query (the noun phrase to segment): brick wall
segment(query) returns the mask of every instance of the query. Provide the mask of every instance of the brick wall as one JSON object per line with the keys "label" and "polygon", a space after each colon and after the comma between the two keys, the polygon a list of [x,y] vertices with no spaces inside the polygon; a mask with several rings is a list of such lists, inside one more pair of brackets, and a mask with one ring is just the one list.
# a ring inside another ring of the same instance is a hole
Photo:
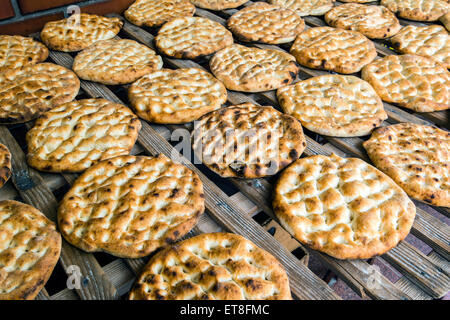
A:
{"label": "brick wall", "polygon": [[34,32],[40,31],[43,26],[46,22],[63,18],[67,16],[67,7],[70,5],[76,5],[80,6],[82,12],[102,14],[113,13],[122,13],[135,0],[42,0],[0,0],[0,34],[13,34],[28,35]]}

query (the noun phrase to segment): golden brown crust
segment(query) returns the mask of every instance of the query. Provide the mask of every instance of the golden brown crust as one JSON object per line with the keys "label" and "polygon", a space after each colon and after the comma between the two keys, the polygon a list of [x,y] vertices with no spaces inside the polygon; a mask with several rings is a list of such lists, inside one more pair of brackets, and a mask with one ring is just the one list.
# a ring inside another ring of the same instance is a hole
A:
{"label": "golden brown crust", "polygon": [[173,19],[182,17],[193,16],[195,12],[195,7],[189,0],[136,0],[124,13],[125,18],[132,23],[139,26],[157,27]]}
{"label": "golden brown crust", "polygon": [[81,79],[98,82],[109,85],[117,85],[130,83],[151,72],[162,68],[163,64],[161,57],[157,55],[152,49],[135,41],[126,39],[119,40],[105,40],[99,41],[81,52],[75,57],[72,68]]}
{"label": "golden brown crust", "polygon": [[318,27],[309,29],[301,33],[296,39],[290,51],[295,57],[298,63],[305,66],[316,69],[322,69],[347,74],[355,73],[361,70],[362,67],[373,61],[377,54],[373,42],[368,39],[363,35],[356,31],[346,30],[329,27]]}
{"label": "golden brown crust", "polygon": [[378,59],[363,68],[362,73],[362,79],[370,83],[383,100],[390,103],[394,103],[418,112],[431,112],[450,108],[450,72],[439,63],[429,58],[413,55],[390,55],[380,59]]}
{"label": "golden brown crust", "polygon": [[38,42],[31,38],[19,36],[0,35],[0,72],[4,72],[8,69],[22,67],[26,65],[30,65],[45,61],[47,58],[49,53],[47,48],[42,43]]}
{"label": "golden brown crust", "polygon": [[69,18],[46,23],[41,33],[41,39],[51,49],[60,51],[69,52],[79,51],[88,47],[97,41],[102,40],[110,39],[117,35],[124,24],[118,17],[111,18],[90,14],[82,13],[73,15]]}
{"label": "golden brown crust", "polygon": [[197,68],[189,68],[176,70],[164,69],[151,73],[132,84],[128,93],[130,102],[138,115],[145,120],[157,123],[174,124],[190,122],[199,118],[203,115],[209,112],[220,108],[222,104],[226,102],[227,96],[227,92],[224,85],[209,73]]}
{"label": "golden brown crust", "polygon": [[296,11],[300,16],[319,16],[324,14],[333,8],[333,4],[334,0],[269,0],[269,3]]}
{"label": "golden brown crust", "polygon": [[383,6],[365,5],[354,3],[348,3],[332,8],[325,16],[325,21],[331,26],[348,30],[353,30],[361,33],[370,38],[378,39],[382,39],[390,37],[398,33],[401,28],[401,26],[398,20],[393,13]]}
{"label": "golden brown crust", "polygon": [[247,2],[249,1],[247,0],[190,0],[194,5],[200,8],[208,9],[213,10],[219,11],[220,10],[237,8]]}
{"label": "golden brown crust", "polygon": [[448,33],[443,27],[438,25],[418,26],[409,25],[402,28],[400,32],[390,39],[393,47],[398,51],[405,54],[413,54],[426,57],[431,58],[440,63],[447,68],[450,68],[450,37]]}
{"label": "golden brown crust", "polygon": [[299,158],[306,146],[306,142],[301,125],[295,118],[284,114],[268,106],[262,107],[248,103],[224,108],[210,113],[200,118],[198,125],[192,133],[192,139],[193,149],[197,157],[212,170],[223,177],[255,178],[275,174],[293,161]]}
{"label": "golden brown crust", "polygon": [[296,239],[312,248],[326,253],[338,259],[366,259],[386,252],[394,247],[407,236],[412,226],[416,211],[414,204],[402,189],[383,173],[360,159],[354,158],[344,159],[333,154],[329,157],[320,155],[299,159],[282,172],[276,184],[273,205],[274,211],[281,223]]}
{"label": "golden brown crust", "polygon": [[0,145],[0,188],[8,181],[12,174],[11,159],[11,154],[7,147],[5,145],[1,144]]}
{"label": "golden brown crust", "polygon": [[157,157],[133,156],[121,156],[100,162],[86,170],[75,182],[63,199],[58,209],[58,222],[61,233],[68,242],[87,252],[103,251],[119,257],[136,258],[146,256],[157,249],[174,242],[191,230],[204,210],[204,199],[202,183],[197,174],[180,164],[176,164],[162,154]]}
{"label": "golden brown crust", "polygon": [[283,8],[263,2],[257,2],[237,12],[230,17],[227,22],[228,28],[232,31],[235,36],[244,41],[255,41],[264,43],[275,44],[285,43],[293,41],[298,34],[303,31],[305,24],[304,20],[294,11],[289,9]]}
{"label": "golden brown crust", "polygon": [[441,23],[445,26],[448,31],[450,31],[450,12],[448,12],[448,13],[444,15],[439,19]]}
{"label": "golden brown crust", "polygon": [[450,5],[446,1],[442,0],[381,0],[381,5],[385,6],[391,11],[395,13],[400,17],[407,19],[419,21],[435,21],[445,14],[450,10]]}
{"label": "golden brown crust", "polygon": [[292,300],[288,277],[281,264],[270,254],[241,236],[229,233],[209,233],[196,236],[176,244],[158,253],[151,258],[139,277],[130,294],[130,300],[224,300]]}
{"label": "golden brown crust", "polygon": [[292,83],[298,72],[298,67],[295,62],[295,58],[289,54],[278,50],[265,49],[261,49],[234,44],[223,49],[217,52],[210,61],[210,67],[211,71],[218,79],[224,83],[227,89],[246,92],[258,92],[272,90]]}
{"label": "golden brown crust", "polygon": [[10,69],[0,74],[0,123],[7,124],[26,122],[36,118],[41,114],[63,103],[73,100],[78,93],[80,85],[80,81],[72,71],[58,65],[50,63],[38,63],[40,64],[24,66],[20,68]]}
{"label": "golden brown crust", "polygon": [[56,172],[79,172],[83,171],[99,161],[105,160],[120,155],[128,155],[134,145],[141,127],[141,123],[137,117],[130,109],[123,105],[111,102],[104,99],[84,99],[63,104],[43,114],[36,122],[34,126],[26,135],[28,150],[27,158],[29,165],[41,171]]}
{"label": "golden brown crust", "polygon": [[0,201],[0,300],[32,300],[41,290],[49,278],[60,256],[61,244],[61,236],[56,230],[55,224],[49,220],[38,210],[28,205],[15,201],[10,200]]}
{"label": "golden brown crust", "polygon": [[432,205],[450,207],[450,133],[434,127],[409,123],[401,123],[378,129],[374,131],[370,139],[363,143],[363,145],[371,159],[377,167],[388,175],[412,197]]}
{"label": "golden brown crust", "polygon": [[284,112],[293,116],[299,120],[303,126],[314,132],[329,136],[350,137],[363,136],[369,134],[375,128],[381,125],[383,121],[388,117],[384,110],[382,102],[372,87],[366,82],[354,76],[332,75],[323,75],[298,82],[293,85],[280,88],[277,92],[277,98]]}
{"label": "golden brown crust", "polygon": [[198,57],[211,54],[227,46],[233,44],[233,38],[231,32],[217,22],[205,18],[197,17],[185,17],[171,20],[162,26],[155,39],[155,43],[159,51],[168,56],[186,59],[194,59]]}

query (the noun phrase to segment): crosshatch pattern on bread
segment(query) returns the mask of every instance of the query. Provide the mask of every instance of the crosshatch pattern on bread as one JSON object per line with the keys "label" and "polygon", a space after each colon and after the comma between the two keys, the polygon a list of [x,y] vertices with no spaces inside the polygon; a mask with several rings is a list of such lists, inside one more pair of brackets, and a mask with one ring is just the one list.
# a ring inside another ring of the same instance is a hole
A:
{"label": "crosshatch pattern on bread", "polygon": [[383,121],[388,117],[384,110],[382,102],[370,84],[354,76],[332,75],[323,75],[298,82],[293,85],[283,87],[277,90],[277,98],[284,112],[291,115],[300,120],[303,126],[312,131],[323,135],[345,137],[363,136],[369,134],[376,127],[380,126]]}
{"label": "crosshatch pattern on bread", "polygon": [[450,72],[439,63],[429,58],[413,55],[390,55],[380,59],[376,60],[362,69],[362,78],[370,83],[384,101],[397,104],[404,107],[419,112],[430,112],[448,109],[450,106]]}
{"label": "crosshatch pattern on bread", "polygon": [[41,39],[50,49],[67,52],[79,51],[88,47],[97,41],[110,39],[117,35],[122,27],[123,23],[118,17],[111,18],[90,14],[83,13],[73,15],[66,19],[54,21],[46,23],[41,33]]}
{"label": "crosshatch pattern on bread", "polygon": [[197,17],[186,17],[172,20],[162,26],[155,39],[155,43],[158,49],[166,55],[177,58],[190,59],[194,59],[198,57],[211,54],[233,43],[233,36],[226,28],[217,22],[205,18]]}
{"label": "crosshatch pattern on bread", "polygon": [[385,6],[391,11],[395,13],[400,17],[407,19],[419,21],[435,21],[445,14],[450,11],[450,4],[443,0],[381,0],[381,5]]}
{"label": "crosshatch pattern on bread", "polygon": [[284,114],[268,106],[263,107],[247,103],[217,110],[202,117],[193,132],[192,137],[193,148],[196,155],[207,166],[222,177],[231,177],[254,178],[275,174],[293,161],[299,158],[306,146],[306,142],[301,125],[295,118]]}
{"label": "crosshatch pattern on bread", "polygon": [[80,86],[80,81],[72,71],[58,65],[50,63],[42,63],[34,65],[30,65],[18,68],[8,70],[0,74],[0,123],[6,124],[21,123],[37,118],[40,114],[61,104],[73,100],[78,93]]}
{"label": "crosshatch pattern on bread", "polygon": [[56,230],[55,224],[49,220],[38,210],[28,205],[12,200],[0,201],[0,300],[33,300],[43,287],[49,278],[60,256],[61,244],[61,236]]}
{"label": "crosshatch pattern on bread", "polygon": [[98,82],[109,85],[116,85],[130,83],[151,72],[162,68],[163,64],[161,57],[157,55],[152,49],[135,41],[126,39],[119,40],[107,40],[99,41],[81,52],[74,58],[73,69],[81,79]]}
{"label": "crosshatch pattern on bread", "polygon": [[174,242],[191,230],[204,210],[204,198],[202,182],[196,174],[184,166],[173,162],[162,154],[157,157],[136,156],[121,156],[100,162],[86,170],[76,181],[63,199],[58,209],[58,222],[60,231],[66,240],[75,246],[87,252],[103,251],[119,257],[137,258],[146,256],[157,249]]}
{"label": "crosshatch pattern on bread", "polygon": [[450,207],[450,133],[440,129],[429,126],[409,123],[401,123],[378,129],[374,131],[370,139],[363,144],[370,158],[378,168],[388,175],[412,197],[432,205]]}
{"label": "crosshatch pattern on bread", "polygon": [[196,7],[188,0],[136,0],[124,13],[124,15],[128,21],[138,26],[157,27],[173,19],[183,17],[193,16]]}
{"label": "crosshatch pattern on bread", "polygon": [[184,123],[196,120],[203,115],[209,112],[220,108],[222,104],[226,102],[227,96],[227,92],[224,85],[209,73],[197,68],[187,68],[174,70],[164,69],[151,73],[132,84],[129,90],[129,100],[138,115],[145,120],[158,123]]}
{"label": "crosshatch pattern on bread", "polygon": [[236,8],[242,5],[247,2],[249,1],[247,0],[190,0],[191,3],[200,8],[208,9],[217,11],[220,10]]}
{"label": "crosshatch pattern on bread", "polygon": [[5,145],[1,144],[0,145],[0,188],[8,181],[11,176],[12,172],[11,161],[11,154],[7,147]]}
{"label": "crosshatch pattern on bread", "polygon": [[232,15],[227,22],[228,28],[240,39],[244,41],[254,41],[272,44],[276,44],[285,43],[293,41],[298,34],[303,31],[305,24],[304,20],[294,11],[289,9],[283,8],[263,2],[257,2],[252,5],[245,8]]}
{"label": "crosshatch pattern on bread", "polygon": [[402,30],[396,35],[390,39],[393,47],[398,51],[405,54],[414,54],[431,58],[440,63],[447,68],[450,68],[450,37],[447,31],[444,27],[438,25],[418,26],[409,25],[402,28]]}
{"label": "crosshatch pattern on bread", "polygon": [[290,53],[296,57],[298,63],[305,66],[316,69],[322,69],[347,74],[354,73],[360,71],[362,67],[374,60],[377,55],[374,43],[358,32],[354,31],[328,27],[317,27],[306,30],[299,35],[291,48]]}
{"label": "crosshatch pattern on bread", "polygon": [[319,16],[324,14],[333,8],[333,4],[334,0],[269,0],[269,3],[296,11],[300,16]]}
{"label": "crosshatch pattern on bread", "polygon": [[261,49],[234,44],[223,49],[217,52],[210,61],[210,67],[211,71],[218,79],[224,83],[227,89],[248,92],[258,92],[272,90],[291,83],[295,78],[298,72],[298,67],[295,62],[295,58],[290,54],[277,50],[265,49]]}
{"label": "crosshatch pattern on bread", "polygon": [[377,39],[388,38],[398,33],[401,28],[401,26],[398,20],[392,12],[383,6],[365,5],[354,3],[348,3],[335,7],[326,13],[325,20],[331,26],[348,30],[353,30],[361,33],[368,37]]}
{"label": "crosshatch pattern on bread", "polygon": [[27,158],[29,165],[39,170],[53,172],[81,172],[100,161],[121,155],[128,155],[134,145],[141,127],[141,123],[135,114],[126,106],[103,99],[84,99],[63,104],[43,114],[36,122],[34,126],[26,135],[28,147]]}
{"label": "crosshatch pattern on bread", "polygon": [[235,234],[227,233],[206,233],[183,241],[156,254],[145,267],[134,286],[130,294],[130,300],[288,300],[292,299],[290,292],[288,277],[282,265],[270,254],[243,237]]}
{"label": "crosshatch pattern on bread", "polygon": [[383,254],[395,246],[408,235],[413,223],[416,211],[414,204],[400,187],[386,175],[362,160],[355,158],[343,158],[333,155],[329,157],[320,155],[299,159],[282,172],[276,184],[273,205],[274,211],[281,223],[296,239],[312,248],[326,253],[338,259],[364,259]]}
{"label": "crosshatch pattern on bread", "polygon": [[22,66],[35,64],[46,60],[49,53],[47,48],[41,43],[36,41],[31,38],[16,35],[12,36],[8,35],[0,35],[0,72],[4,72],[8,69],[22,67]]}

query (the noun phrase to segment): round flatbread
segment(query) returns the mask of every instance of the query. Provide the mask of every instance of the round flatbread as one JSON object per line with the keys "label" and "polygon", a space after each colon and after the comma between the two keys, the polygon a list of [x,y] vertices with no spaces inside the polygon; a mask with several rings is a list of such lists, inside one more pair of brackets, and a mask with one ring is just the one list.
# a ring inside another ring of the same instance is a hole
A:
{"label": "round flatbread", "polygon": [[355,31],[340,29],[329,27],[317,27],[306,30],[299,35],[291,48],[290,53],[296,58],[298,63],[307,67],[318,69],[322,69],[347,74],[355,73],[360,71],[362,67],[374,60],[377,54],[374,44],[363,35]]}
{"label": "round flatbread", "polygon": [[136,156],[121,156],[100,162],[86,170],[75,182],[63,199],[58,209],[58,222],[61,233],[68,242],[87,252],[103,251],[119,257],[136,258],[146,256],[161,247],[174,242],[191,230],[204,210],[204,199],[202,182],[194,172],[180,164],[176,164],[162,154],[157,157]]}
{"label": "round flatbread", "polygon": [[90,167],[97,162],[121,155],[128,155],[134,145],[141,127],[139,119],[126,106],[103,99],[84,99],[63,104],[43,114],[36,122],[34,126],[26,135],[28,150],[27,158],[29,165],[41,171],[56,172],[81,172]]}
{"label": "round flatbread", "polygon": [[284,112],[293,116],[299,120],[303,126],[312,131],[323,135],[343,137],[354,137],[368,135],[376,127],[380,126],[383,121],[388,117],[384,110],[382,102],[372,87],[366,82],[354,76],[332,75],[323,75],[298,82],[293,85],[280,88],[277,92],[277,98]]}
{"label": "round flatbread", "polygon": [[333,8],[333,4],[334,0],[269,0],[269,3],[285,8],[287,8],[295,11],[301,16],[318,16],[323,15],[327,12]]}
{"label": "round flatbread", "polygon": [[234,44],[223,49],[217,52],[210,61],[210,67],[211,71],[229,90],[233,90],[247,92],[258,92],[272,90],[290,84],[295,78],[298,72],[298,67],[295,62],[295,58],[289,54],[278,50],[261,49]]}
{"label": "round flatbread", "polygon": [[130,102],[136,112],[141,118],[151,122],[169,124],[187,123],[196,120],[203,115],[211,111],[218,109],[227,99],[227,92],[224,85],[209,73],[197,68],[190,68],[186,69],[175,69],[177,70],[164,69],[151,73],[132,84],[128,93]]}
{"label": "round flatbread", "polygon": [[370,158],[378,168],[387,174],[413,198],[437,206],[450,207],[450,133],[430,126],[407,123],[401,123],[378,129],[374,131],[370,139],[362,143]]}
{"label": "round flatbread", "polygon": [[374,2],[374,0],[339,0],[340,2],[351,3],[363,3]]}
{"label": "round flatbread", "polygon": [[201,117],[192,134],[192,144],[195,155],[210,169],[223,177],[256,178],[275,174],[293,161],[299,158],[306,146],[306,142],[301,125],[295,118],[280,112],[269,106],[258,106],[248,103],[217,110]]}
{"label": "round flatbread", "polygon": [[116,36],[122,27],[123,23],[118,17],[111,18],[90,14],[83,13],[73,15],[69,18],[46,23],[41,33],[41,39],[50,49],[67,52],[79,51],[88,47],[97,41],[110,39]]}
{"label": "round flatbread", "polygon": [[325,16],[325,21],[333,27],[357,31],[363,34],[367,37],[377,39],[382,39],[390,37],[398,33],[401,28],[401,26],[398,20],[393,13],[383,6],[366,5],[354,3],[349,3],[332,8]]}
{"label": "round flatbread", "polygon": [[10,69],[4,72],[0,73],[0,124],[6,124],[21,123],[29,121],[36,118],[44,112],[53,108],[63,103],[73,100],[78,93],[80,86],[80,82],[76,75],[70,70],[58,65],[50,63],[38,63],[40,64],[24,66],[20,68]]}
{"label": "round flatbread", "polygon": [[188,0],[136,0],[124,13],[125,18],[132,23],[139,26],[157,27],[175,18],[188,17],[193,16],[195,12],[195,6]]}
{"label": "round flatbread", "polygon": [[255,41],[264,43],[275,44],[285,43],[293,41],[298,34],[303,31],[305,24],[302,18],[296,12],[289,9],[283,8],[263,2],[257,2],[252,5],[245,8],[232,15],[227,22],[228,28],[232,31],[235,36],[244,41]]}
{"label": "round flatbread", "polygon": [[273,205],[274,211],[281,223],[296,239],[312,248],[339,259],[367,259],[384,253],[393,248],[408,235],[414,221],[416,210],[413,203],[402,189],[383,173],[362,160],[355,158],[342,158],[333,154],[329,157],[320,155],[299,159],[282,172],[276,184]]}
{"label": "round flatbread", "polygon": [[439,63],[429,58],[413,55],[390,55],[377,60],[363,68],[362,73],[362,78],[370,83],[384,101],[397,104],[404,107],[419,112],[429,112],[448,109],[450,106],[450,72]]}
{"label": "round flatbread", "polygon": [[281,264],[270,254],[241,236],[228,233],[206,233],[183,241],[158,253],[148,262],[130,293],[130,300],[288,300],[292,299],[290,292],[288,277]]}
{"label": "round flatbread", "polygon": [[391,11],[395,13],[400,17],[407,19],[419,21],[435,21],[445,14],[450,11],[450,4],[443,0],[381,0],[381,5],[385,6]]}
{"label": "round flatbread", "polygon": [[8,181],[12,174],[11,154],[7,147],[5,145],[1,144],[0,145],[0,188]]}
{"label": "round flatbread", "polygon": [[4,72],[8,69],[22,67],[26,65],[30,65],[45,61],[49,54],[48,49],[41,43],[36,41],[31,38],[19,36],[0,35],[0,72]]}
{"label": "round flatbread", "polygon": [[418,55],[431,58],[440,63],[447,68],[450,68],[450,37],[448,33],[443,27],[438,25],[418,26],[409,25],[402,28],[402,30],[390,40],[394,48],[401,53]]}
{"label": "round flatbread", "polygon": [[201,8],[218,11],[220,10],[237,8],[247,2],[249,1],[247,0],[190,0],[191,3],[200,8]]}
{"label": "round flatbread", "polygon": [[198,57],[211,54],[233,43],[233,38],[231,32],[217,22],[205,18],[197,17],[186,17],[172,20],[163,25],[155,39],[155,43],[158,49],[166,55],[177,58],[190,59],[194,59]]}
{"label": "round flatbread", "polygon": [[57,231],[54,223],[49,220],[39,211],[33,207],[16,201],[8,200],[0,201],[0,300],[30,300],[34,299],[47,282],[59,258],[61,247],[61,236]]}
{"label": "round flatbread", "polygon": [[73,69],[80,78],[109,85],[117,85],[130,83],[151,72],[162,68],[163,64],[161,57],[157,55],[152,49],[135,41],[126,39],[119,40],[105,40],[99,41],[81,52],[74,58]]}

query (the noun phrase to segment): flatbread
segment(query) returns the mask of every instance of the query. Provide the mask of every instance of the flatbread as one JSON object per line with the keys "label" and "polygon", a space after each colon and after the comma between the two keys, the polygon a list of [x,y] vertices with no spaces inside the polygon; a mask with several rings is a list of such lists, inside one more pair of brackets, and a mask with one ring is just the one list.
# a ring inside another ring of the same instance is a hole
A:
{"label": "flatbread", "polygon": [[312,131],[323,135],[343,137],[354,137],[367,135],[375,128],[381,125],[383,121],[388,117],[384,110],[382,102],[370,84],[354,76],[332,75],[324,75],[310,78],[282,88],[278,89],[277,94],[278,100],[284,112],[293,116],[299,120],[303,126]]}
{"label": "flatbread", "polygon": [[0,72],[4,72],[8,69],[22,67],[26,65],[30,65],[45,61],[47,58],[49,53],[47,48],[43,44],[28,37],[4,35],[0,35]]}
{"label": "flatbread", "polygon": [[130,300],[286,300],[291,300],[288,277],[281,264],[270,254],[241,236],[229,233],[206,233],[183,241],[155,255],[147,264],[139,277],[130,294]]}
{"label": "flatbread", "polygon": [[82,13],[73,15],[69,18],[46,23],[41,33],[41,39],[48,47],[54,50],[68,52],[80,51],[88,47],[97,41],[110,39],[116,36],[122,27],[123,23],[118,17],[111,18],[90,14]]}
{"label": "flatbread", "polygon": [[305,66],[316,69],[322,69],[347,74],[355,73],[360,71],[362,67],[374,60],[377,55],[374,43],[358,32],[329,27],[317,27],[306,30],[299,35],[291,48],[290,53],[296,57],[298,63]]}
{"label": "flatbread", "polygon": [[151,72],[162,68],[163,65],[162,58],[155,53],[152,49],[135,41],[126,39],[119,40],[105,40],[99,41],[81,52],[74,58],[73,69],[80,78],[109,85],[117,85],[130,83]]}
{"label": "flatbread", "polygon": [[306,146],[306,142],[301,125],[295,118],[284,114],[268,106],[263,107],[248,103],[224,108],[210,113],[200,118],[192,134],[192,144],[195,155],[208,167],[213,171],[223,177],[256,178],[275,174],[293,161],[299,158]]}
{"label": "flatbread", "polygon": [[402,189],[383,173],[362,160],[355,158],[342,158],[333,154],[329,157],[320,155],[299,159],[283,171],[275,187],[273,205],[274,211],[283,227],[302,243],[338,259],[367,259],[386,252],[394,247],[407,236],[412,226],[416,211],[414,204]]}
{"label": "flatbread", "polygon": [[230,90],[249,92],[258,92],[272,90],[291,83],[295,78],[298,72],[298,67],[295,62],[295,58],[289,54],[278,50],[265,49],[261,49],[234,44],[223,49],[217,52],[210,61],[210,68],[212,73]]}
{"label": "flatbread", "polygon": [[130,102],[136,112],[141,118],[151,122],[169,124],[174,124],[190,122],[196,120],[203,115],[219,108],[227,101],[227,92],[224,85],[209,73],[197,68],[175,69],[174,70],[164,69],[151,73],[132,84],[128,93]]}
{"label": "flatbread", "polygon": [[36,122],[34,126],[26,135],[28,150],[27,158],[29,165],[41,171],[56,172],[82,172],[97,162],[121,155],[128,155],[134,145],[141,127],[141,123],[131,110],[123,105],[111,102],[104,99],[84,99],[63,104],[43,114]]}
{"label": "flatbread", "polygon": [[0,188],[8,181],[12,174],[11,154],[7,147],[5,145],[1,144],[0,145]]}
{"label": "flatbread", "polygon": [[74,99],[78,93],[80,85],[80,81],[72,71],[58,65],[50,63],[42,63],[34,65],[28,65],[20,68],[10,69],[4,72],[0,73],[0,124],[6,124],[21,123],[29,121],[38,117],[44,112],[49,110],[63,103],[68,102]]}
{"label": "flatbread", "polygon": [[370,83],[384,101],[397,104],[404,107],[419,112],[429,112],[448,109],[450,105],[450,72],[440,64],[429,58],[413,55],[391,55],[383,58],[379,59],[368,65],[362,71],[362,78]]}
{"label": "flatbread", "polygon": [[204,199],[202,182],[195,173],[180,164],[176,164],[162,154],[157,157],[136,156],[121,156],[100,162],[86,170],[75,182],[63,199],[58,209],[58,222],[61,233],[68,242],[87,252],[103,251],[118,257],[136,258],[146,256],[161,247],[174,242],[191,230],[204,210]]}
{"label": "flatbread", "polygon": [[333,8],[334,0],[269,0],[269,3],[296,11],[300,16],[319,16],[324,14]]}
{"label": "flatbread", "polygon": [[186,17],[174,19],[164,25],[159,31],[155,39],[155,43],[159,51],[170,57],[189,59],[194,59],[198,57],[211,54],[233,43],[233,38],[231,32],[217,22],[205,18],[197,17]]}
{"label": "flatbread", "polygon": [[419,21],[435,21],[445,14],[450,11],[450,4],[443,0],[381,0],[381,5],[385,6],[391,11],[395,13],[400,17],[407,19]]}
{"label": "flatbread", "polygon": [[218,11],[221,10],[237,8],[247,2],[249,1],[247,0],[190,0],[194,5],[200,8],[214,10]]}
{"label": "flatbread", "polygon": [[401,123],[378,129],[374,131],[370,139],[363,144],[370,158],[378,168],[388,175],[413,198],[432,205],[450,207],[450,132],[429,126],[410,123]]}
{"label": "flatbread", "polygon": [[49,220],[39,211],[33,207],[13,200],[0,201],[0,300],[30,300],[34,299],[47,282],[60,256],[61,244],[61,236],[57,231],[54,223]]}

